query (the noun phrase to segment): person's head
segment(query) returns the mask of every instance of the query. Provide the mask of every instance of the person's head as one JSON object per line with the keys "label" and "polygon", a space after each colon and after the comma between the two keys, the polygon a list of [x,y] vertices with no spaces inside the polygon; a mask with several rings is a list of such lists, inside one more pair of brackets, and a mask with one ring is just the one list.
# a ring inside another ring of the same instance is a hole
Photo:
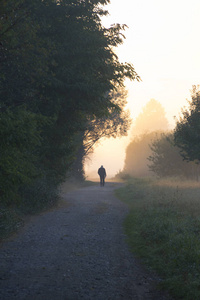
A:
{"label": "person's head", "polygon": [[101,165],[101,168],[103,168],[103,165]]}

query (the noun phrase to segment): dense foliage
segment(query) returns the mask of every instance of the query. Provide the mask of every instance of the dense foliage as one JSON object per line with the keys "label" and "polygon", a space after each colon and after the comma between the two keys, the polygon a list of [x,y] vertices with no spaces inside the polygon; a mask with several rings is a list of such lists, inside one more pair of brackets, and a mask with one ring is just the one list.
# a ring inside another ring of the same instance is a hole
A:
{"label": "dense foliage", "polygon": [[[99,119],[113,120],[113,112],[121,114],[122,110],[119,103],[114,102],[110,94],[124,84],[124,78],[139,79],[131,64],[125,63],[120,63],[113,49],[124,41],[122,32],[126,26],[117,24],[105,29],[101,23],[101,16],[108,14],[102,7],[110,1],[104,0],[88,1],[76,0],[17,0],[0,1],[0,3],[0,125],[1,145],[0,174],[1,187],[0,194],[2,201],[7,204],[20,203],[27,200],[29,190],[34,197],[33,202],[49,197],[45,191],[49,191],[48,187],[54,190],[64,179],[75,159],[77,151],[83,146],[83,134],[88,131],[91,125]],[[95,129],[99,126],[97,122]]]}
{"label": "dense foliage", "polygon": [[200,173],[200,169],[198,165],[193,162],[188,162],[184,161],[180,153],[180,149],[174,144],[174,137],[173,133],[162,133],[160,137],[154,140],[150,146],[152,153],[148,159],[150,161],[149,165],[149,169],[155,174],[160,177],[180,176],[189,179],[197,179]]}
{"label": "dense foliage", "polygon": [[177,122],[176,127],[174,132],[175,142],[177,146],[181,149],[181,154],[185,160],[190,161],[195,161],[199,163],[200,159],[200,91],[198,86],[193,86],[191,93],[191,101],[189,101],[189,108],[182,111],[182,116]]}

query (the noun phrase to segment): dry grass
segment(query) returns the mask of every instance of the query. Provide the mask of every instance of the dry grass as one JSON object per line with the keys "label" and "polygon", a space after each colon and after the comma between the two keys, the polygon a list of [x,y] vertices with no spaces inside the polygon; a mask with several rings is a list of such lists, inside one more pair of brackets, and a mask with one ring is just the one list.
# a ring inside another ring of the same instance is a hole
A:
{"label": "dry grass", "polygon": [[172,206],[177,210],[188,215],[190,215],[196,217],[200,216],[200,182],[194,181],[190,181],[174,179],[168,179],[166,180],[159,180],[154,182],[152,186],[156,188],[156,190],[160,190],[161,197],[164,198],[166,202],[171,203]]}

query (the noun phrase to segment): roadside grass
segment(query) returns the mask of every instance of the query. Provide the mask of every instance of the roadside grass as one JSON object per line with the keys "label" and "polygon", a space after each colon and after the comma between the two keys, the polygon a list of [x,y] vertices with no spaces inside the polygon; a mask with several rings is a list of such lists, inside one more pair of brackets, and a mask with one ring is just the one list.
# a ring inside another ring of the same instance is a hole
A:
{"label": "roadside grass", "polygon": [[121,188],[116,191],[117,196],[129,205],[130,212],[124,223],[125,230],[131,250],[147,264],[151,268],[157,272],[162,278],[159,288],[164,288],[168,290],[175,299],[185,299],[189,300],[200,299],[200,184],[196,182],[180,181],[175,178],[164,180],[142,179],[132,178],[127,181],[126,187]]}
{"label": "roadside grass", "polygon": [[54,193],[48,185],[46,189],[41,191],[39,185],[30,190],[24,192],[24,199],[20,206],[14,205],[12,206],[0,205],[0,243],[4,241],[15,233],[21,228],[22,228],[29,218],[30,216],[39,214],[55,208],[61,206],[62,202],[62,196],[63,194],[74,190],[79,188],[86,187],[91,185],[95,185],[96,183],[87,180],[82,182],[76,181],[71,179],[65,182],[59,189],[59,193]]}
{"label": "roadside grass", "polygon": [[65,182],[60,186],[60,190],[61,194],[68,193],[66,192],[72,191],[77,189],[82,188],[89,186],[96,185],[97,183],[98,182],[90,181],[91,180],[78,181],[72,178],[70,179]]}
{"label": "roadside grass", "polygon": [[14,209],[6,208],[0,208],[0,242],[1,242],[6,238],[10,236],[11,234],[15,233],[18,229],[22,227],[24,223],[23,219],[20,215],[20,214],[15,211]]}

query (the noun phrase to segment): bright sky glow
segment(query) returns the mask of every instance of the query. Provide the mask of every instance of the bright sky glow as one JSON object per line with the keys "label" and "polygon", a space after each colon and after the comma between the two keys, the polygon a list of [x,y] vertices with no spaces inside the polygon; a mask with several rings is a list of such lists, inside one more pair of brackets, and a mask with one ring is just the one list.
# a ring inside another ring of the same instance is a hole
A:
{"label": "bright sky glow", "polygon": [[[142,108],[152,97],[161,103],[165,109],[167,117],[172,127],[174,126],[174,116],[178,116],[182,109],[187,103],[186,99],[190,99],[190,90],[194,84],[200,84],[200,41],[199,37],[200,21],[200,0],[170,0],[166,1],[156,0],[111,0],[111,4],[106,7],[111,15],[103,19],[103,24],[107,27],[114,23],[127,24],[129,28],[125,32],[126,39],[123,45],[117,48],[117,53],[121,62],[129,62],[133,64],[137,73],[141,76],[142,82],[127,82],[126,85],[129,92],[128,103],[128,107],[131,112],[131,116],[135,119],[140,112]],[[107,165],[107,172],[114,175],[119,169],[123,169],[123,163],[127,139],[123,139],[106,141],[101,143],[91,158],[92,162],[87,167],[88,171],[95,170],[102,164]]]}

